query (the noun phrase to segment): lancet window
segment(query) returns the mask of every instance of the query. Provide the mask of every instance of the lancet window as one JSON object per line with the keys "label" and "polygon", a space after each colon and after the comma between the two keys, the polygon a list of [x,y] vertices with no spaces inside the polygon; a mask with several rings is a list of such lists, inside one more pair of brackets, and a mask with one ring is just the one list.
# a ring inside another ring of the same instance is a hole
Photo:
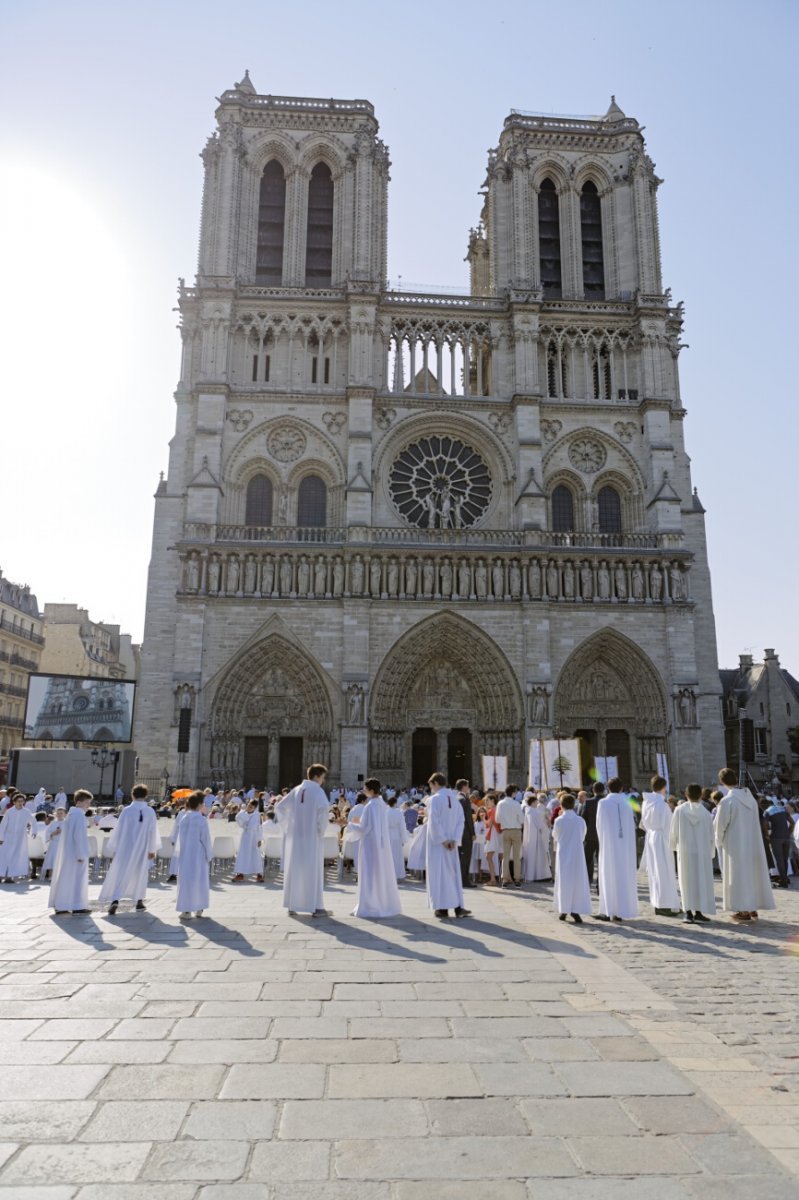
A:
{"label": "lancet window", "polygon": [[598,524],[600,533],[622,533],[622,511],[621,498],[617,489],[609,485],[605,485],[599,491],[597,497]]}
{"label": "lancet window", "polygon": [[589,180],[583,186],[580,198],[581,234],[584,294],[587,299],[603,299],[605,294],[601,202],[595,183]]}
{"label": "lancet window", "polygon": [[332,279],[332,257],[334,190],[331,172],[327,164],[320,162],[312,169],[308,192],[308,218],[307,222],[305,287],[330,287]]}
{"label": "lancet window", "polygon": [[283,257],[285,218],[286,186],[283,168],[276,160],[271,160],[264,168],[260,186],[256,279],[257,283],[272,286],[281,286],[283,277]]}
{"label": "lancet window", "polygon": [[542,182],[538,197],[538,219],[540,270],[541,283],[545,297],[558,298],[562,296],[559,202],[558,195],[553,181],[548,178]]}
{"label": "lancet window", "polygon": [[552,520],[552,531],[566,533],[573,532],[575,528],[574,511],[574,498],[570,488],[563,484],[559,484],[553,491],[551,500]]}
{"label": "lancet window", "polygon": [[249,480],[246,493],[245,522],[246,526],[267,527],[272,525],[273,509],[273,486],[271,481],[268,477],[261,474],[257,474]]}
{"label": "lancet window", "polygon": [[324,527],[327,522],[327,488],[325,483],[317,474],[307,475],[301,482],[298,490],[297,527]]}

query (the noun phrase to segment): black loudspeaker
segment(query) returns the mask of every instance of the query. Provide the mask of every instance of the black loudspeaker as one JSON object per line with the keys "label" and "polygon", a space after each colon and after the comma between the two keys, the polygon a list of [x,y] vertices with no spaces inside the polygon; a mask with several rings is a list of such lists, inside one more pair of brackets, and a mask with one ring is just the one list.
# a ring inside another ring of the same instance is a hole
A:
{"label": "black loudspeaker", "polygon": [[741,756],[744,762],[753,762],[755,757],[754,736],[754,725],[751,719],[746,718],[741,721]]}
{"label": "black loudspeaker", "polygon": [[190,741],[190,732],[192,712],[191,708],[181,708],[179,714],[179,723],[177,753],[184,754],[189,751]]}

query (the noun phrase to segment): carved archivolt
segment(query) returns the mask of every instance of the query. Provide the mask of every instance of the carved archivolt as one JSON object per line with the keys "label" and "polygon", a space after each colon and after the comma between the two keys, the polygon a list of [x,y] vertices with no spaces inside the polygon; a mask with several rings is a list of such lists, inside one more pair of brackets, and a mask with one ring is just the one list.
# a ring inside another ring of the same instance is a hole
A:
{"label": "carved archivolt", "polygon": [[238,483],[247,477],[249,464],[252,459],[261,458],[268,454],[284,467],[298,462],[303,458],[312,458],[327,464],[328,475],[336,486],[343,486],[346,481],[344,466],[340,455],[331,439],[323,432],[305,421],[293,419],[290,423],[283,418],[278,417],[270,421],[263,422],[252,428],[237,442],[224,467],[223,477],[226,483]]}
{"label": "carved archivolt", "polygon": [[571,655],[562,669],[555,692],[555,724],[564,733],[570,734],[580,728],[625,728],[639,736],[664,735],[667,725],[662,683],[652,662],[633,642],[612,629],[606,629],[585,640]]}

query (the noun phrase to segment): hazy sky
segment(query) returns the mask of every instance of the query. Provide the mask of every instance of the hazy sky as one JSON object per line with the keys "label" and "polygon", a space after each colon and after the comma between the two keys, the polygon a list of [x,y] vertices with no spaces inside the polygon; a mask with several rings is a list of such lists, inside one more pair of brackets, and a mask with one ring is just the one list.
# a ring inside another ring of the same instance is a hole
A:
{"label": "hazy sky", "polygon": [[666,6],[624,0],[493,3],[406,0],[403,5],[214,1],[0,0],[0,197],[4,463],[0,565],[11,580],[30,583],[40,601],[74,601],[141,638],[152,523],[152,498],[173,430],[179,347],[174,308],[177,277],[195,273],[201,187],[200,151],[214,124],[215,98],[248,68],[258,92],[372,100],[392,159],[389,199],[389,273],[410,282],[465,286],[467,233],[478,217],[486,157],[511,107],[571,114],[603,113],[613,92],[622,108],[645,125],[649,151],[665,183],[659,194],[665,282],[687,306],[681,378],[694,480],[706,509],[721,663],[734,666],[739,652],[775,646],[784,664],[799,674],[796,464],[796,166],[795,60],[799,46],[799,8],[793,0],[674,0]]}

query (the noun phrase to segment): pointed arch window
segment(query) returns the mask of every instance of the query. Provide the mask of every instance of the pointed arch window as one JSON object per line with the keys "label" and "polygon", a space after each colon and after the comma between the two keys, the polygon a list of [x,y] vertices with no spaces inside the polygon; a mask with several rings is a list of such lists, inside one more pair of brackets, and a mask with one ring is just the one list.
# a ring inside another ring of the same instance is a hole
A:
{"label": "pointed arch window", "polygon": [[297,527],[324,527],[327,522],[327,488],[323,480],[318,475],[308,475],[301,481],[298,492]]}
{"label": "pointed arch window", "polygon": [[580,200],[581,234],[584,294],[587,299],[603,299],[605,295],[601,202],[596,185],[590,180],[583,185]]}
{"label": "pointed arch window", "polygon": [[610,534],[620,534],[622,530],[622,510],[620,494],[616,488],[606,484],[599,490],[597,498],[599,532]]}
{"label": "pointed arch window", "polygon": [[309,184],[305,283],[306,287],[330,287],[332,278],[333,209],[334,195],[332,175],[328,165],[320,161],[312,170]]}
{"label": "pointed arch window", "polygon": [[273,486],[271,480],[265,475],[257,474],[248,481],[246,496],[245,525],[267,527],[272,525],[273,515]]}
{"label": "pointed arch window", "polygon": [[540,273],[541,283],[545,297],[558,298],[562,297],[562,283],[560,237],[559,200],[555,184],[550,178],[546,178],[541,185],[538,198],[538,218]]}
{"label": "pointed arch window", "polygon": [[257,256],[256,263],[256,283],[279,287],[283,280],[283,258],[285,219],[286,185],[283,168],[275,159],[265,165],[260,186]]}
{"label": "pointed arch window", "polygon": [[574,497],[572,491],[565,485],[561,484],[554,489],[551,500],[552,516],[552,527],[554,532],[569,533],[575,530],[574,510]]}

